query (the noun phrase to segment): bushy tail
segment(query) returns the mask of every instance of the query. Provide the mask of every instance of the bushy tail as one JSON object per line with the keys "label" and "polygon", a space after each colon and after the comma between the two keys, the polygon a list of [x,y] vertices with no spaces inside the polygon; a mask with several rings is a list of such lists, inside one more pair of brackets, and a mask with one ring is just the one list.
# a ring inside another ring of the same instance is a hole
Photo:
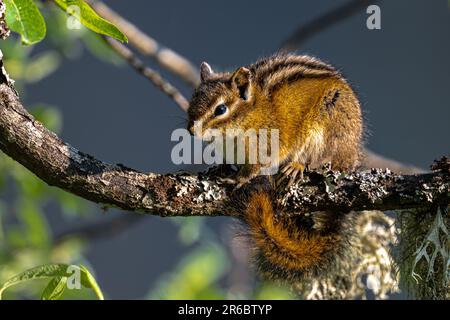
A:
{"label": "bushy tail", "polygon": [[277,216],[269,194],[263,190],[251,194],[244,216],[248,228],[251,241],[256,250],[255,254],[256,262],[262,274],[271,279],[294,279],[313,275],[326,270],[339,252],[339,246],[342,241],[342,223],[337,215],[323,212],[314,214],[309,217],[285,217]]}

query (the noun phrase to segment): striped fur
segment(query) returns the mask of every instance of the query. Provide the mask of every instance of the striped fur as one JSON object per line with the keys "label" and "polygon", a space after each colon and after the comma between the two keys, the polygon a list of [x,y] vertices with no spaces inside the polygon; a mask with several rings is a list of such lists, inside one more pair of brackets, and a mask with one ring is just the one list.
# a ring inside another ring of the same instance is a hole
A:
{"label": "striped fur", "polygon": [[291,82],[304,78],[325,77],[339,76],[339,72],[331,66],[313,57],[302,55],[303,56],[283,54],[279,54],[263,59],[248,67],[254,75],[255,81],[268,95],[282,85]]}
{"label": "striped fur", "polygon": [[260,273],[267,278],[274,280],[294,281],[319,276],[323,273],[329,273],[334,260],[341,257],[345,252],[344,248],[349,247],[348,241],[352,230],[346,224],[349,218],[330,213],[318,213],[309,217],[287,218],[276,214],[268,192],[255,192],[251,196],[244,214],[244,220],[248,228],[249,237],[254,250],[254,257]]}
{"label": "striped fur", "polygon": [[[253,64],[238,69],[233,73],[214,73],[206,63],[202,68],[202,82],[193,95],[188,113],[191,132],[195,122],[201,123],[203,129],[217,129],[225,133],[227,129],[255,130],[266,129],[279,129],[279,151],[276,163],[288,168],[314,168],[330,161],[334,169],[347,170],[357,165],[360,156],[362,132],[362,120],[359,102],[354,91],[338,71],[331,66],[313,57],[281,54],[259,60]],[[351,233],[347,219],[334,212],[320,212],[305,216],[288,218],[278,214],[271,201],[272,194],[266,190],[255,192],[244,202],[243,217],[248,228],[249,238],[256,249],[255,256],[260,272],[268,278],[290,280],[327,273],[333,265],[333,260],[340,257],[349,245],[345,243]],[[239,173],[238,182],[242,183],[258,175],[261,167],[257,165],[244,164]],[[214,117],[214,111],[218,104],[226,104],[228,112],[223,115]],[[289,169],[285,175],[299,176]]]}

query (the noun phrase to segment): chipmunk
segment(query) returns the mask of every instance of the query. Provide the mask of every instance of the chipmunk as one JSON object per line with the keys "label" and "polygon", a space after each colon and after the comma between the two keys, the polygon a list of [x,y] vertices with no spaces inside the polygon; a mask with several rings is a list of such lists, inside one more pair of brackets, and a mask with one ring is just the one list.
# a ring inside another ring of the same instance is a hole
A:
{"label": "chipmunk", "polygon": [[[216,129],[226,134],[226,129],[279,129],[279,150],[275,165],[279,165],[282,179],[289,179],[290,184],[302,178],[304,168],[316,168],[330,162],[333,169],[348,170],[355,168],[359,163],[363,127],[360,104],[356,95],[348,83],[338,71],[330,65],[310,56],[289,54],[277,54],[229,73],[215,73],[207,62],[201,65],[201,83],[193,94],[188,111],[188,130],[201,136],[206,129]],[[303,216],[287,217],[278,214],[271,193],[276,187],[272,182],[270,188],[253,192],[247,200],[242,217],[256,251],[255,256],[259,270],[265,276],[272,279],[291,279],[317,275],[327,269],[340,253],[348,234],[347,218],[335,213],[321,212]],[[244,163],[235,177],[236,182],[243,184],[259,174],[262,165]],[[201,133],[196,130],[200,123]]]}

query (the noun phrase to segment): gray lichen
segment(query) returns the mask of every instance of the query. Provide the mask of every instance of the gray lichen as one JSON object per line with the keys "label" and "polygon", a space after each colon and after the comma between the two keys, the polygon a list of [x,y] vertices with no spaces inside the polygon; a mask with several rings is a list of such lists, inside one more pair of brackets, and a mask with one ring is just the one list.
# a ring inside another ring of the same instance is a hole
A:
{"label": "gray lichen", "polygon": [[399,235],[400,241],[398,247],[397,259],[401,281],[401,287],[410,297],[421,299],[450,299],[450,235],[449,231],[450,227],[450,219],[448,207],[444,208],[437,207],[433,212],[429,210],[410,210],[397,213],[397,221],[399,228]]}

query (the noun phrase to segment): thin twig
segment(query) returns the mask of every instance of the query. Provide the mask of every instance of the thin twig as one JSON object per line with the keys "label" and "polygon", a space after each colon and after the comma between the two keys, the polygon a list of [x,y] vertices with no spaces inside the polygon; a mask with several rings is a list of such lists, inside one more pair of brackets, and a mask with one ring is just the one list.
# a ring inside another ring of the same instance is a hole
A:
{"label": "thin twig", "polygon": [[291,36],[282,43],[281,47],[281,51],[290,51],[298,49],[306,40],[328,28],[358,13],[363,8],[369,5],[377,2],[380,0],[352,0],[328,12],[297,28]]}
{"label": "thin twig", "polygon": [[116,40],[108,37],[104,37],[104,39],[109,46],[132,66],[138,73],[142,75],[148,79],[159,89],[171,98],[185,111],[187,111],[189,104],[188,100],[180,93],[180,91],[171,84],[165,79],[156,71],[148,67],[129,49],[127,47]]}
{"label": "thin twig", "polygon": [[88,0],[87,2],[91,5],[98,14],[107,20],[115,24],[128,38],[130,45],[134,47],[143,55],[150,57],[163,67],[183,80],[192,87],[196,87],[200,82],[198,69],[187,59],[170,48],[164,47],[153,38],[139,29],[139,28],[114,11],[101,1]]}

